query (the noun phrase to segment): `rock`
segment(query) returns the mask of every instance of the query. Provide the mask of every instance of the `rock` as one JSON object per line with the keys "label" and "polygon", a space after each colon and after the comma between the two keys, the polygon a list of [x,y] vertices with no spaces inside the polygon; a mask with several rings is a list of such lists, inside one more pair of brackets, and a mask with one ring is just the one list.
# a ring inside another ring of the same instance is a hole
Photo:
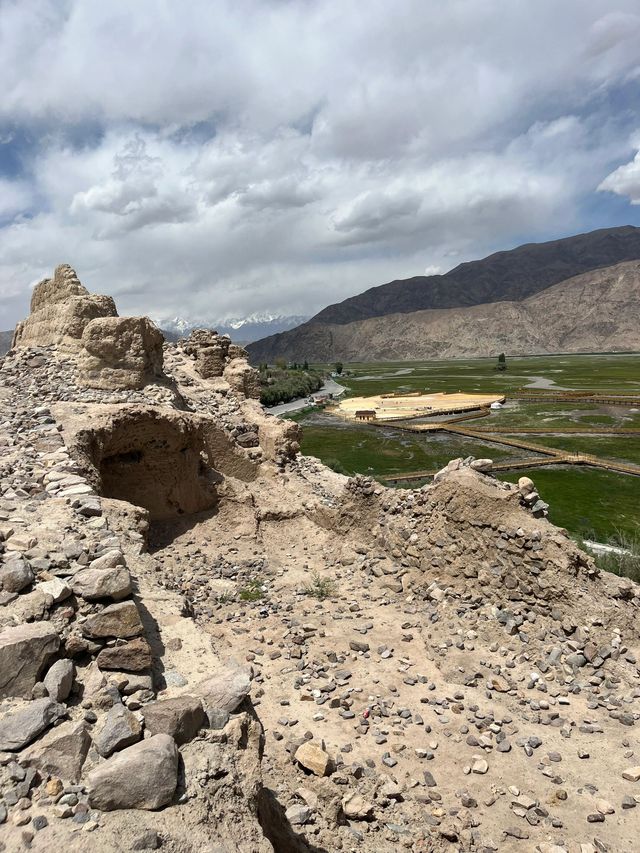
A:
{"label": "rock", "polygon": [[535,486],[533,480],[526,476],[521,476],[518,481],[518,489],[523,496],[535,490]]}
{"label": "rock", "polygon": [[18,593],[31,584],[34,579],[34,575],[28,563],[23,559],[12,560],[0,567],[0,588],[7,592]]}
{"label": "rock", "polygon": [[473,460],[470,464],[470,468],[477,471],[483,472],[490,471],[493,466],[493,460],[486,458],[482,458]]}
{"label": "rock", "polygon": [[50,580],[37,584],[36,589],[46,596],[52,599],[53,603],[58,603],[68,598],[71,594],[71,589],[66,582],[59,578],[53,578]]}
{"label": "rock", "polygon": [[58,649],[60,644],[59,636],[51,624],[43,621],[5,629],[0,634],[0,698],[11,697],[31,698],[32,690],[47,662]]}
{"label": "rock", "polygon": [[109,682],[116,685],[119,692],[125,695],[129,695],[139,690],[153,690],[153,679],[151,673],[147,672],[129,672],[107,671]]}
{"label": "rock", "polygon": [[12,552],[26,552],[31,550],[37,543],[37,539],[29,534],[15,533],[6,540],[5,546],[7,551]]}
{"label": "rock", "polygon": [[58,345],[62,349],[77,351],[80,347],[80,342],[85,326],[94,318],[116,315],[116,309],[112,297],[91,295],[78,279],[74,270],[67,263],[56,267],[53,278],[43,280],[34,288],[31,299],[31,313],[27,318],[16,326],[12,346],[17,347]]}
{"label": "rock", "polygon": [[85,780],[91,807],[106,811],[135,808],[144,809],[157,809],[168,804],[173,797],[177,785],[178,769],[178,750],[173,738],[164,734],[157,734],[122,751],[94,769]]}
{"label": "rock", "polygon": [[211,710],[219,710],[231,713],[235,711],[249,693],[251,682],[248,670],[237,666],[228,666],[217,674],[200,683],[195,689],[195,694],[202,699],[202,704],[207,716]]}
{"label": "rock", "polygon": [[131,594],[131,579],[128,569],[124,566],[116,566],[111,568],[97,569],[88,568],[75,574],[71,583],[71,588],[75,594],[89,601],[110,598],[114,600],[119,600]]}
{"label": "rock", "polygon": [[49,698],[41,698],[28,703],[18,710],[7,713],[0,719],[0,750],[12,752],[21,750],[58,719],[66,714],[65,706],[58,704]]}
{"label": "rock", "polygon": [[596,810],[601,814],[606,815],[614,814],[615,810],[614,806],[608,801],[602,798],[595,799]]}
{"label": "rock", "polygon": [[147,830],[137,837],[134,840],[131,845],[131,850],[137,851],[140,850],[158,849],[161,845],[161,841],[157,832],[153,830]]}
{"label": "rock", "polygon": [[342,799],[342,808],[346,817],[351,819],[366,820],[371,816],[373,809],[373,805],[362,797],[358,792],[351,792]]}
{"label": "rock", "polygon": [[96,660],[99,667],[104,670],[120,670],[126,672],[137,672],[147,670],[151,667],[152,660],[150,647],[145,639],[141,637],[112,647],[106,647],[101,650]]}
{"label": "rock", "polygon": [[140,739],[142,731],[141,725],[135,715],[122,704],[115,704],[107,713],[101,724],[96,729],[93,734],[93,742],[96,749],[101,756],[106,757],[117,751],[129,746]]}
{"label": "rock", "polygon": [[311,810],[308,806],[296,804],[289,807],[285,812],[285,816],[289,823],[294,826],[302,826],[309,822],[312,814]]}
{"label": "rock", "polygon": [[330,774],[332,767],[332,762],[330,756],[319,746],[309,740],[298,747],[293,758],[306,769],[318,776],[322,777]]}
{"label": "rock", "polygon": [[622,778],[628,781],[636,782],[640,780],[640,765],[626,769],[622,774]]}
{"label": "rock", "polygon": [[143,707],[142,711],[145,723],[145,729],[152,734],[164,733],[170,735],[179,745],[190,741],[207,722],[201,700],[197,697],[187,695],[183,695],[178,697],[151,702]]}
{"label": "rock", "polygon": [[125,560],[124,555],[120,549],[113,549],[89,562],[88,569],[95,571],[102,571],[125,565]]}
{"label": "rock", "polygon": [[488,772],[488,765],[487,761],[481,758],[476,757],[473,762],[471,769],[473,773],[484,775]]}
{"label": "rock", "polygon": [[132,600],[107,606],[98,613],[91,616],[82,624],[82,633],[86,636],[93,638],[101,638],[112,637],[126,639],[140,635],[144,631],[136,604]]}
{"label": "rock", "polygon": [[57,702],[64,702],[70,694],[72,688],[74,676],[74,665],[72,661],[68,659],[60,659],[54,663],[48,671],[44,679],[44,685],[50,698]]}
{"label": "rock", "polygon": [[71,721],[65,722],[48,732],[35,744],[27,749],[22,755],[29,765],[39,769],[41,773],[59,777],[74,782],[78,781],[91,743],[91,739],[84,722]]}
{"label": "rock", "polygon": [[147,317],[103,317],[92,320],[84,328],[78,362],[79,382],[92,388],[113,389],[133,389],[142,388],[148,382],[163,375],[163,334]]}

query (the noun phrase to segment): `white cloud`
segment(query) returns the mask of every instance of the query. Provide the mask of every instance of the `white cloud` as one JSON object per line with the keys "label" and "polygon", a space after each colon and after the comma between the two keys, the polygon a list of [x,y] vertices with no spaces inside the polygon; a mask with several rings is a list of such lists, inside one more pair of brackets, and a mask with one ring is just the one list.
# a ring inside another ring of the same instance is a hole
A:
{"label": "white cloud", "polygon": [[183,8],[145,1],[4,0],[0,17],[1,137],[10,146],[21,128],[37,143],[20,153],[24,172],[0,184],[0,300],[23,292],[25,308],[28,286],[61,261],[72,262],[89,288],[116,294],[121,311],[242,316],[256,311],[307,313],[385,280],[416,274],[522,241],[580,229],[584,199],[598,187],[639,200],[637,161],[610,171],[630,156],[633,113],[609,94],[637,84],[640,52],[640,19],[636,1],[542,0],[532,7],[519,1],[407,0],[399,8],[381,0],[345,4],[337,1],[195,0]]}
{"label": "white cloud", "polygon": [[640,149],[632,161],[619,167],[608,175],[598,186],[598,190],[603,191],[608,191],[623,196],[627,196],[632,205],[640,205]]}

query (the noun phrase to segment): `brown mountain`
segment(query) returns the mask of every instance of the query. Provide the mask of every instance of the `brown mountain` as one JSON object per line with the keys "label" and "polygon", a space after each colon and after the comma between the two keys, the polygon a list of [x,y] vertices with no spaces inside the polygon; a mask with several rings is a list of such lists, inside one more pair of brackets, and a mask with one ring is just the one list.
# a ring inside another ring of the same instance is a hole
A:
{"label": "brown mountain", "polygon": [[287,333],[287,345],[276,353],[290,359],[305,357],[314,361],[367,361],[492,356],[504,351],[511,355],[553,352],[626,351],[640,349],[640,261],[631,261],[592,271],[563,281],[521,301],[505,301],[462,308],[438,309],[392,314],[345,324],[307,324]]}
{"label": "brown mountain", "polygon": [[13,329],[8,331],[0,331],[0,357],[6,354],[10,348],[12,340],[13,334]]}
{"label": "brown mountain", "polygon": [[[329,360],[343,356],[326,343],[335,333],[333,327],[371,318],[411,313],[428,309],[448,309],[498,303],[504,301],[519,302],[565,280],[585,272],[640,258],[640,228],[624,226],[619,228],[605,229],[540,244],[527,244],[512,250],[497,253],[481,260],[465,263],[441,276],[422,276],[391,282],[325,308],[306,323],[294,329],[251,344],[248,348],[254,361],[270,360],[278,356],[298,358],[315,358],[314,353],[321,349]],[[379,357],[389,359],[395,357],[389,352]],[[451,343],[448,339],[442,342],[447,346]]]}

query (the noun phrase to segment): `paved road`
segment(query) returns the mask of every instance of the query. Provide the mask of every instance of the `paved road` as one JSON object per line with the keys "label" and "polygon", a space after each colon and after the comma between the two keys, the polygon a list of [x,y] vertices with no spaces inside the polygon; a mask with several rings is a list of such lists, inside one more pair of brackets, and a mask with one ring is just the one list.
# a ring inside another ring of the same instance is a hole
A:
{"label": "paved road", "polygon": [[[302,409],[308,406],[308,397],[304,397],[284,404],[270,407],[265,407],[265,411],[275,415],[278,415]],[[329,394],[336,396],[341,395],[346,389],[329,377],[320,390],[310,395],[315,398],[321,396]]]}

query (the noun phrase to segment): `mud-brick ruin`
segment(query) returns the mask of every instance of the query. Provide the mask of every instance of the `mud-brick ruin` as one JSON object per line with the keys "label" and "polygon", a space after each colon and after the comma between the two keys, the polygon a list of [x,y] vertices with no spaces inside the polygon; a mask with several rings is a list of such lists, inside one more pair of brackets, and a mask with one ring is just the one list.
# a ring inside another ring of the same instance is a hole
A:
{"label": "mud-brick ruin", "polygon": [[532,481],[513,486],[492,478],[490,461],[454,460],[427,488],[394,491],[362,477],[348,479],[299,454],[298,426],[265,414],[258,401],[260,383],[243,350],[215,332],[201,330],[172,345],[146,317],[118,317],[112,298],[90,294],[66,264],[35,288],[31,308],[0,367],[0,851],[118,851],[159,849],[173,853],[333,853],[337,851],[537,851],[541,853],[608,853],[637,850],[640,833],[640,587],[597,569],[564,532],[546,521]]}

